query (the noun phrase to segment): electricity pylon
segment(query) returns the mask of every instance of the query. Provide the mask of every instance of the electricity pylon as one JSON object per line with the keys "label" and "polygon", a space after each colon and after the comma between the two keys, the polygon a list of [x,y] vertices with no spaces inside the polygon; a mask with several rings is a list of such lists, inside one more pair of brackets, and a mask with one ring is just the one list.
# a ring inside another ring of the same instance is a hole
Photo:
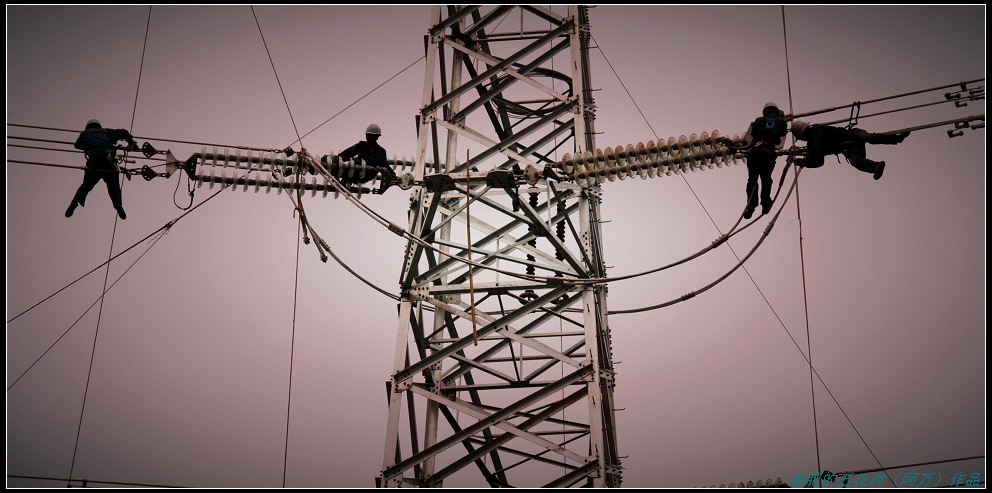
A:
{"label": "electricity pylon", "polygon": [[[392,377],[387,386],[389,409],[381,483],[385,486],[442,486],[445,479],[461,471],[477,470],[490,486],[620,486],[621,478],[614,415],[614,379],[605,285],[580,281],[604,277],[603,248],[599,224],[599,187],[555,181],[556,153],[567,151],[580,154],[594,148],[594,110],[588,61],[589,27],[586,7],[569,6],[565,15],[540,6],[450,7],[434,7],[426,47],[426,68],[419,122],[408,233],[418,239],[408,241],[402,271],[396,346]],[[430,152],[441,171],[427,173]],[[501,22],[514,25],[498,31]]]}

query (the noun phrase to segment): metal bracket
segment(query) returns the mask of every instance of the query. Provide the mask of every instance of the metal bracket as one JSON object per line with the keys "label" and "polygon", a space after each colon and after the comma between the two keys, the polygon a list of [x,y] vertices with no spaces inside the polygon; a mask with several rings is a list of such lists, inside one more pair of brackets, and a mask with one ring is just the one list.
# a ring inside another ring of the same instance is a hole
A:
{"label": "metal bracket", "polygon": [[156,154],[157,154],[161,151],[157,151],[149,142],[145,142],[141,148],[141,152],[145,157],[150,158]]}
{"label": "metal bracket", "polygon": [[411,288],[406,294],[409,299],[419,301],[426,301],[429,296],[429,287],[422,285],[420,286]]}
{"label": "metal bracket", "polygon": [[455,189],[455,181],[447,174],[436,174],[434,175],[426,176],[424,179],[424,183],[427,190],[432,193],[441,193],[453,190]]}
{"label": "metal bracket", "polygon": [[506,189],[515,186],[515,178],[512,171],[504,170],[492,170],[487,174],[486,179],[487,185],[493,188]]}
{"label": "metal bracket", "polygon": [[413,378],[411,377],[401,381],[394,381],[393,386],[392,384],[392,389],[394,393],[399,393],[404,392],[408,390],[412,387],[413,382]]}

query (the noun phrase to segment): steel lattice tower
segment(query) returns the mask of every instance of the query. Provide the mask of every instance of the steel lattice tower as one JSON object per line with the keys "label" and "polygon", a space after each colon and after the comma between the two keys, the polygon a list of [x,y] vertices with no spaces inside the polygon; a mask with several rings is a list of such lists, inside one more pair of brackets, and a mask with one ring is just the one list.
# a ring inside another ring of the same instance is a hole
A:
{"label": "steel lattice tower", "polygon": [[[408,242],[402,269],[397,338],[392,377],[387,386],[389,409],[381,484],[385,486],[442,486],[446,477],[478,471],[490,486],[619,486],[621,481],[614,419],[613,372],[605,286],[580,281],[604,276],[603,250],[599,224],[599,186],[551,180],[559,152],[583,153],[595,148],[588,57],[589,25],[586,7],[569,6],[565,16],[539,6],[434,7],[426,47],[426,66],[422,104],[418,119],[418,144],[408,232],[417,239]],[[498,31],[500,23],[516,24],[520,25]]]}

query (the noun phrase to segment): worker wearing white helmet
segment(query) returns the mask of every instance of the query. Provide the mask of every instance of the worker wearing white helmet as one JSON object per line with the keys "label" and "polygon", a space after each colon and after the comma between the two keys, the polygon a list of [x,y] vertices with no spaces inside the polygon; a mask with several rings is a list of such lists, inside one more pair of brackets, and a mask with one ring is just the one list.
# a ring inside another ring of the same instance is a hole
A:
{"label": "worker wearing white helmet", "polygon": [[797,166],[815,168],[823,166],[825,154],[843,154],[852,166],[861,171],[868,173],[872,173],[875,180],[880,179],[884,171],[885,162],[869,160],[866,156],[866,144],[872,144],[895,145],[900,143],[909,135],[909,131],[890,134],[870,133],[862,129],[836,127],[827,125],[813,124],[799,120],[794,120],[791,129],[796,139],[807,141],[806,158],[797,160]]}
{"label": "worker wearing white helmet", "polygon": [[772,173],[776,164],[777,152],[784,148],[784,138],[788,132],[787,125],[784,115],[775,102],[769,102],[764,105],[761,117],[755,119],[749,126],[743,138],[744,144],[749,147],[746,156],[748,175],[746,190],[747,204],[743,215],[744,219],[750,219],[760,200],[763,215],[770,211],[772,204],[771,191],[773,182]]}
{"label": "worker wearing white helmet", "polygon": [[91,119],[86,123],[84,131],[80,133],[74,145],[75,149],[83,150],[86,157],[86,166],[83,182],[78,188],[70,205],[65,212],[65,217],[71,217],[77,206],[85,206],[85,199],[88,194],[101,179],[105,182],[113,205],[121,219],[126,219],[126,215],[122,205],[122,194],[119,181],[119,175],[116,164],[116,143],[122,140],[129,142],[131,150],[137,150],[137,144],[129,131],[122,129],[105,129],[97,119]]}
{"label": "worker wearing white helmet", "polygon": [[381,127],[374,123],[368,126],[365,133],[366,139],[344,150],[335,158],[335,162],[354,160],[356,164],[364,163],[366,167],[371,167],[379,172],[366,173],[364,177],[356,176],[342,178],[342,182],[346,184],[360,184],[373,180],[377,174],[381,175],[381,184],[378,193],[382,193],[390,186],[396,178],[395,173],[388,164],[386,150],[377,143],[382,134]]}

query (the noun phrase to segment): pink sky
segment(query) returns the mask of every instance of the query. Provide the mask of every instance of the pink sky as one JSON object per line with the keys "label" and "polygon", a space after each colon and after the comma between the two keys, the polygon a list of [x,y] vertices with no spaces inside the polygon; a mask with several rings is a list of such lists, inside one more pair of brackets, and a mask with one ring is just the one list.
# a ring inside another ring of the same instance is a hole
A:
{"label": "pink sky", "polygon": [[[283,196],[227,191],[178,223],[106,296],[94,351],[97,309],[91,311],[7,393],[7,475],[82,479],[202,487],[277,487],[282,485],[298,235],[290,201]],[[800,189],[809,322],[814,366],[884,466],[985,455],[985,131],[948,139],[943,128],[915,132],[900,146],[868,146],[868,157],[889,163],[880,181],[828,156],[825,167],[803,172]],[[139,89],[148,7],[7,6],[7,306],[8,320],[106,260],[112,244],[115,254],[183,213],[172,201],[186,206],[185,183],[135,178],[123,186],[128,219],[117,224],[102,182],[70,220],[62,215],[83,175],[77,170],[10,163],[12,159],[82,166],[77,154],[19,148],[11,136],[75,140],[75,133],[39,132],[10,124],[80,130],[91,117],[187,158],[201,148],[158,138],[283,149],[297,138],[249,7],[152,7]],[[617,367],[618,441],[624,460],[624,487],[697,486],[780,477],[817,470],[808,366],[786,331],[806,350],[806,323],[795,196],[767,240],[742,270],[703,295],[660,311],[610,317]],[[595,7],[590,14],[596,50],[591,53],[599,148],[701,132],[742,133],[768,100],[790,108],[780,7]],[[380,469],[386,422],[385,381],[389,379],[396,326],[395,303],[366,287],[333,262],[322,264],[312,244],[300,250],[286,478],[289,487],[371,487]],[[786,7],[792,104],[799,113],[984,77],[985,6]],[[268,7],[255,9],[298,130],[307,133],[422,56],[430,7]],[[728,229],[743,209],[746,168],[741,164],[687,175],[603,184],[605,255],[611,276],[643,271],[692,254],[719,236],[711,220]],[[414,154],[424,66],[422,61],[305,138],[304,145],[316,155],[357,143],[368,123],[379,123],[389,156]],[[342,200],[308,199],[308,215],[337,254],[379,286],[395,292],[404,243]],[[7,325],[8,387],[100,296],[103,269]],[[726,246],[682,267],[610,286],[609,307],[618,311],[667,301],[708,284],[738,262]],[[818,381],[815,392],[821,466],[833,471],[875,468],[876,462]],[[945,105],[862,120],[862,129],[886,131],[985,112],[983,100],[960,109]],[[362,201],[396,223],[405,223],[409,194],[396,189]],[[985,474],[985,459],[918,469],[922,472]],[[739,256],[749,251],[761,232],[757,226],[729,242]],[[147,246],[142,245],[111,264],[110,280],[118,278]],[[873,107],[872,112],[940,99],[941,92]],[[467,474],[452,477],[444,486],[483,486],[482,479]],[[8,478],[8,486],[42,486],[44,482]],[[82,421],[79,416],[92,355],[92,372]],[[809,119],[814,122],[847,117],[841,112]],[[197,204],[217,189],[197,189]]]}

